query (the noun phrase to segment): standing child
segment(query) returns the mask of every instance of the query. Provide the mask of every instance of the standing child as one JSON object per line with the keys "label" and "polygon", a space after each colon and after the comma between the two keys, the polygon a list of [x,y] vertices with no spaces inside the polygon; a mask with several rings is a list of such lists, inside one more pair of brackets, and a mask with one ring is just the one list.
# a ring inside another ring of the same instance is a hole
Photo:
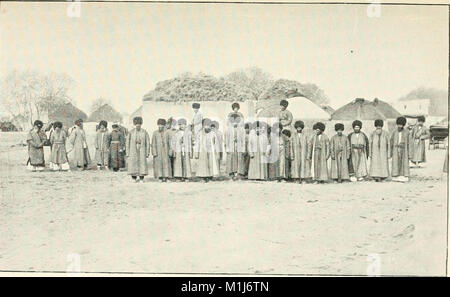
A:
{"label": "standing child", "polygon": [[[149,136],[147,131],[141,128],[143,121],[142,117],[134,117],[133,122],[135,128],[131,130],[127,136],[126,141],[126,153],[128,168],[128,174],[132,176],[132,178],[135,182],[144,181],[144,176],[148,175],[148,171],[147,158],[149,157],[151,145]],[[136,178],[139,176],[139,179]]]}
{"label": "standing child", "polygon": [[198,159],[198,164],[196,174],[197,177],[202,178],[204,182],[208,182],[214,177],[219,176],[219,153],[215,150],[217,150],[217,139],[216,134],[212,131],[211,126],[211,119],[205,118],[202,123],[203,127],[201,131],[197,134],[197,138],[195,142],[194,153],[195,151],[195,158]]}
{"label": "standing child", "polygon": [[409,131],[404,128],[406,124],[406,117],[398,117],[396,121],[397,129],[393,131],[390,142],[392,158],[392,180],[399,182],[405,182],[409,181],[409,148],[410,144],[409,142],[410,138]]}
{"label": "standing child", "polygon": [[154,174],[155,178],[162,182],[167,182],[167,179],[171,177],[171,168],[169,159],[170,151],[170,144],[169,135],[166,130],[166,119],[158,119],[157,123],[158,129],[153,132],[152,139],[151,143],[152,143],[153,166]]}
{"label": "standing child", "polygon": [[296,121],[294,125],[295,131],[291,135],[290,143],[291,145],[291,151],[290,155],[291,159],[291,178],[298,181],[299,183],[303,183],[305,180],[310,178],[310,163],[307,159],[308,145],[307,135],[303,132],[304,126],[304,121]]}
{"label": "standing child", "polygon": [[181,181],[187,181],[192,178],[191,163],[191,159],[193,158],[192,141],[192,132],[186,128],[187,123],[186,119],[179,119],[178,122],[179,130],[172,136],[171,143],[171,152],[173,156],[174,167],[173,168],[173,176]]}
{"label": "standing child", "polygon": [[348,162],[350,157],[351,149],[349,139],[346,135],[343,134],[344,129],[344,125],[341,123],[337,123],[335,126],[335,131],[338,133],[332,137],[330,141],[331,168],[331,178],[336,182],[340,183],[345,180],[349,180],[350,178],[348,168]]}
{"label": "standing child", "polygon": [[420,116],[417,120],[417,124],[413,126],[412,131],[411,139],[412,139],[411,147],[413,148],[411,150],[412,152],[411,160],[416,167],[420,167],[420,164],[426,162],[426,157],[425,140],[429,138],[430,136],[429,130],[424,126],[425,118],[424,116]]}
{"label": "standing child", "polygon": [[268,169],[267,165],[269,157],[270,151],[270,146],[268,138],[266,129],[266,125],[264,122],[256,121],[253,126],[253,130],[250,131],[249,140],[249,152],[250,160],[248,174],[248,180],[268,180]]}
{"label": "standing child", "polygon": [[63,124],[58,121],[53,124],[54,131],[51,133],[50,140],[52,147],[51,153],[51,157],[52,169],[55,171],[61,170],[66,171],[70,171],[70,167],[68,162],[67,153],[65,148],[67,136],[66,131],[62,130]]}
{"label": "standing child", "polygon": [[29,131],[27,138],[29,158],[27,164],[29,170],[33,171],[41,171],[45,169],[44,148],[43,150],[44,143],[46,140],[46,135],[41,130],[43,126],[43,122],[39,120],[36,120],[33,125],[33,129]]}
{"label": "standing child", "polygon": [[115,172],[119,171],[122,166],[123,161],[122,156],[124,150],[125,144],[125,138],[119,129],[119,124],[112,124],[112,130],[109,134],[107,138],[107,145],[109,149],[109,165],[113,170]]}
{"label": "standing child", "polygon": [[109,157],[109,149],[107,140],[109,135],[107,129],[107,122],[103,120],[99,123],[94,145],[96,150],[95,157],[96,163],[99,169],[108,169]]}
{"label": "standing child", "polygon": [[367,167],[367,160],[369,153],[369,144],[368,137],[361,130],[362,126],[362,122],[356,119],[352,124],[354,132],[350,133],[348,137],[350,142],[351,150],[351,155],[348,163],[349,171],[350,175],[352,176],[352,180],[362,181],[366,178],[368,174]]}
{"label": "standing child", "polygon": [[369,156],[371,160],[369,174],[377,183],[385,179],[389,176],[389,170],[388,159],[390,158],[391,152],[390,138],[387,132],[383,128],[384,123],[382,119],[377,119],[374,124],[375,126],[375,131],[371,134],[369,142]]}
{"label": "standing child", "polygon": [[232,113],[228,118],[228,125],[227,129],[225,133],[225,150],[227,155],[226,158],[226,170],[228,175],[234,180],[238,178],[242,178],[245,174],[245,167],[244,156],[246,151],[245,130],[243,125],[242,118],[236,113]]}
{"label": "standing child", "polygon": [[325,129],[325,124],[318,122],[313,125],[313,129],[315,133],[310,139],[309,143],[308,156],[308,160],[311,161],[312,174],[312,178],[315,184],[319,183],[323,183],[329,179],[327,161],[330,156],[329,144],[329,140],[327,136],[323,133]]}

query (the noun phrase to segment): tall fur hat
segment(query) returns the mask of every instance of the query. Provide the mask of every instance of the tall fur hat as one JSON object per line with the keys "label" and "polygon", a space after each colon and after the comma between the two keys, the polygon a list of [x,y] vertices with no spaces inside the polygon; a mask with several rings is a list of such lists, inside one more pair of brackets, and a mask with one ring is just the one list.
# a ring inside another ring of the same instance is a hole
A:
{"label": "tall fur hat", "polygon": [[362,127],[362,122],[358,120],[354,120],[356,121],[353,121],[352,126],[354,129],[356,125],[357,126],[361,129]]}

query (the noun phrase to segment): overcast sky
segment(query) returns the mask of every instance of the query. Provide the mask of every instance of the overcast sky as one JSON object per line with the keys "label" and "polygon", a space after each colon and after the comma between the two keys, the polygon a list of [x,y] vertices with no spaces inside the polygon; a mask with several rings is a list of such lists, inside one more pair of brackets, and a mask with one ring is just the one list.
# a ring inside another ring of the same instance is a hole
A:
{"label": "overcast sky", "polygon": [[101,96],[111,99],[117,109],[130,113],[137,109],[144,94],[155,87],[156,83],[184,72],[200,72],[220,76],[240,68],[258,66],[275,77],[315,83],[326,92],[332,107],[338,107],[357,97],[375,98],[391,101],[419,86],[447,89],[448,77],[448,8],[444,6],[382,6],[380,17],[368,18],[366,5],[273,5],[105,3],[81,3],[81,18],[68,18],[67,12],[68,3],[1,3],[0,28],[0,73],[2,77],[12,70],[30,69],[45,72],[64,72],[73,77],[77,84],[70,94],[81,109],[88,112],[92,100]]}

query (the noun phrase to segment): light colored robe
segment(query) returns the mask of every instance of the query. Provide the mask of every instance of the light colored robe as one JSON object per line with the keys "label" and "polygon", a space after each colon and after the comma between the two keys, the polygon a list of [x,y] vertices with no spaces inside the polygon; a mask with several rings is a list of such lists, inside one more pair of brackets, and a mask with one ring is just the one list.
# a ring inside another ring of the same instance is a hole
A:
{"label": "light colored robe", "polygon": [[369,173],[371,177],[382,178],[387,178],[389,175],[389,171],[388,158],[390,157],[391,153],[390,137],[386,131],[382,130],[381,135],[377,134],[375,130],[371,135],[369,141],[369,155],[371,159]]}
{"label": "light colored robe", "polygon": [[149,135],[146,130],[141,128],[139,132],[134,128],[128,133],[126,141],[126,150],[128,170],[128,174],[134,176],[143,176],[148,175],[148,169],[147,158],[149,157],[151,149],[151,144]]}
{"label": "light colored robe", "polygon": [[44,151],[43,146],[46,139],[46,135],[42,132],[38,133],[34,129],[30,130],[27,136],[28,150],[29,157],[29,161],[32,166],[45,167]]}
{"label": "light colored robe", "polygon": [[172,176],[171,170],[171,166],[169,158],[170,153],[170,138],[169,133],[165,130],[161,131],[157,130],[153,132],[152,137],[151,143],[152,147],[153,165],[153,172],[155,178],[167,178]]}
{"label": "light colored robe", "polygon": [[308,138],[304,132],[300,133],[295,131],[291,135],[290,144],[291,168],[291,178],[296,179],[305,179],[311,177],[311,165],[309,160],[307,160],[308,144]]}
{"label": "light colored robe", "polygon": [[194,113],[194,116],[192,121],[194,137],[194,141],[196,139],[198,134],[202,131],[202,123],[203,117],[200,111],[196,112],[198,113]]}
{"label": "light colored robe", "polygon": [[348,137],[350,142],[351,150],[351,155],[349,161],[349,173],[354,175],[358,178],[366,177],[368,174],[367,165],[367,161],[369,149],[369,142],[367,136],[362,132],[357,133],[351,132]]}
{"label": "light colored robe", "polygon": [[426,157],[425,140],[429,138],[430,136],[429,130],[424,126],[415,125],[412,130],[411,137],[412,142],[411,145],[412,156],[411,157],[411,161],[416,162],[426,162]]}
{"label": "light colored robe", "polygon": [[308,156],[311,161],[312,176],[313,180],[322,181],[327,181],[329,178],[328,168],[327,161],[330,156],[329,141],[328,136],[322,133],[321,135],[313,135],[310,139],[308,149]]}
{"label": "light colored robe", "polygon": [[197,138],[195,142],[194,151],[195,155],[198,160],[197,165],[196,177],[215,177],[220,174],[219,169],[219,152],[217,152],[217,142],[218,142],[216,134],[211,130],[208,134],[202,129],[200,133],[197,134]]}
{"label": "light colored robe", "polygon": [[51,132],[50,141],[52,146],[51,155],[51,159],[50,157],[51,162],[55,164],[60,165],[68,163],[66,148],[65,148],[67,136],[66,132],[64,130],[60,130],[58,133],[56,130]]}
{"label": "light colored robe", "polygon": [[400,132],[397,130],[393,131],[390,142],[391,147],[392,163],[392,177],[396,177],[400,176],[409,177],[409,149],[410,143],[409,145],[410,137],[408,129],[404,129]]}
{"label": "light colored robe", "polygon": [[73,162],[75,166],[80,167],[88,166],[91,162],[91,158],[89,152],[87,144],[85,131],[79,127],[75,126],[72,131],[69,137],[69,141],[72,146],[73,154]]}
{"label": "light colored robe", "polygon": [[279,114],[279,118],[280,122],[283,127],[283,129],[288,129],[290,130],[293,119],[293,117],[292,113],[288,110],[287,109],[283,111],[280,111]]}
{"label": "light colored robe", "polygon": [[179,129],[171,138],[171,150],[173,157],[173,176],[180,178],[191,178],[192,176],[191,159],[193,158],[192,141],[192,132],[187,129],[183,131]]}
{"label": "light colored robe", "polygon": [[350,144],[349,140],[347,136],[343,134],[340,136],[336,134],[331,138],[330,143],[331,168],[331,178],[334,179],[348,180],[350,179],[348,167],[348,159],[350,158],[351,150]]}
{"label": "light colored robe", "polygon": [[244,128],[242,126],[234,127],[230,126],[225,133],[225,150],[227,155],[226,158],[226,170],[227,174],[237,173],[243,175],[246,173],[245,165],[246,141],[246,136]]}
{"label": "light colored robe", "polygon": [[266,132],[258,134],[252,129],[249,136],[249,154],[250,158],[248,174],[248,179],[259,180],[266,180],[268,177],[268,170],[267,166],[268,160],[268,155],[270,152],[270,146]]}
{"label": "light colored robe", "polygon": [[96,150],[95,155],[95,161],[97,165],[106,166],[108,166],[109,157],[108,136],[109,135],[108,131],[102,132],[99,130],[97,132],[94,144]]}

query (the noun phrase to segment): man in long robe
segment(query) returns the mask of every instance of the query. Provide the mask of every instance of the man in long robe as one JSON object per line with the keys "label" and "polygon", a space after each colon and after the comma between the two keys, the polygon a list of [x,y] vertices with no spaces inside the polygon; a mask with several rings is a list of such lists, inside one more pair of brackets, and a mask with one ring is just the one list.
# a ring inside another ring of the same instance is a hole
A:
{"label": "man in long robe", "polygon": [[291,112],[288,110],[287,109],[288,105],[288,101],[286,100],[281,100],[280,103],[280,111],[278,116],[279,118],[279,120],[282,126],[282,129],[286,129],[291,130],[291,125],[293,120],[293,116]]}
{"label": "man in long robe", "polygon": [[391,151],[390,138],[388,133],[383,128],[384,122],[380,119],[376,119],[374,125],[375,125],[375,129],[370,136],[369,143],[369,156],[371,161],[370,166],[369,174],[377,183],[389,177],[389,169],[388,160],[391,155]]}
{"label": "man in long robe", "polygon": [[336,135],[333,136],[330,141],[331,168],[331,178],[336,182],[340,183],[345,180],[349,180],[350,178],[348,168],[348,159],[350,158],[351,148],[349,138],[343,134],[344,129],[344,125],[341,123],[337,123],[335,126]]}
{"label": "man in long robe", "polygon": [[242,178],[246,172],[244,158],[246,151],[246,138],[243,120],[239,115],[235,113],[228,117],[228,126],[225,132],[225,150],[227,155],[226,158],[226,171],[229,176],[234,180],[237,178]]}
{"label": "man in long robe", "polygon": [[290,180],[290,143],[291,131],[287,129],[283,129],[285,130],[282,130],[279,145],[279,159],[277,177],[277,181],[280,182],[286,182],[289,178]]}
{"label": "man in long robe", "polygon": [[50,142],[52,146],[51,155],[51,159],[52,169],[55,171],[63,170],[64,171],[70,171],[70,167],[68,161],[66,149],[66,144],[67,136],[66,131],[62,130],[63,124],[58,121],[53,124],[53,130],[50,136]]}
{"label": "man in long robe", "polygon": [[[167,120],[166,125],[166,132],[168,135],[170,145],[172,142],[172,138],[177,132],[177,120],[171,117]],[[169,178],[173,178],[174,166],[174,156],[172,153],[169,157],[170,171],[171,174]]]}
{"label": "man in long robe", "polygon": [[119,171],[120,168],[124,165],[122,164],[123,160],[122,156],[125,149],[125,144],[126,140],[122,132],[118,129],[120,129],[118,124],[112,124],[112,131],[108,134],[107,143],[109,150],[109,165],[113,170],[115,172]]}
{"label": "man in long robe", "polygon": [[412,149],[412,153],[411,160],[415,165],[420,167],[420,163],[426,163],[426,154],[425,139],[429,139],[430,135],[429,130],[424,126],[425,118],[424,116],[420,116],[417,120],[417,124],[412,128],[412,132],[411,137],[412,141],[411,145]]}
{"label": "man in long robe", "polygon": [[178,122],[179,130],[172,136],[171,141],[171,152],[173,156],[173,176],[181,181],[187,181],[192,178],[191,160],[193,157],[192,136],[192,132],[186,128],[187,123],[186,119],[179,119]]}
{"label": "man in long robe", "polygon": [[[119,153],[120,161],[120,170],[125,170],[126,168],[126,160],[125,156],[126,156],[125,146],[124,145],[123,151]],[[123,139],[126,140],[128,133],[128,132],[127,128],[124,127],[118,124],[117,124],[119,128],[118,129],[119,133],[122,134]]]}
{"label": "man in long robe", "polygon": [[27,163],[29,170],[34,171],[41,171],[45,169],[45,164],[44,151],[43,147],[46,140],[46,135],[41,130],[44,124],[39,120],[35,120],[32,131],[31,129],[27,136],[28,149],[29,159]]}
{"label": "man in long robe", "polygon": [[102,120],[100,122],[98,126],[99,127],[96,133],[96,136],[94,144],[96,150],[95,155],[95,159],[96,163],[99,168],[100,169],[104,169],[102,168],[108,169],[109,157],[109,149],[107,141],[108,139],[107,122]]}
{"label": "man in long robe", "polygon": [[247,177],[248,177],[248,173],[250,161],[249,148],[249,139],[251,128],[250,130],[251,123],[245,123],[244,127],[245,133],[245,144],[244,163],[244,176]]}
{"label": "man in long robe", "polygon": [[409,131],[404,128],[406,124],[406,118],[400,117],[396,119],[397,129],[392,132],[390,143],[391,147],[392,163],[392,180],[400,182],[407,182],[409,179],[409,154],[410,138]]}
{"label": "man in long robe", "polygon": [[200,106],[200,104],[198,103],[193,103],[192,106],[194,114],[192,122],[193,130],[193,136],[194,142],[197,138],[197,136],[202,130],[203,117],[200,111],[199,112]]}
{"label": "man in long robe", "polygon": [[212,121],[211,125],[211,129],[215,134],[217,139],[216,146],[216,150],[219,154],[219,173],[220,171],[220,170],[223,158],[224,146],[224,138],[223,134],[220,130],[219,123],[216,121]]}
{"label": "man in long robe", "polygon": [[171,153],[170,150],[170,142],[169,135],[166,129],[166,119],[158,119],[157,123],[158,129],[153,132],[151,143],[152,147],[153,165],[154,177],[162,182],[166,182],[171,176],[171,167],[169,157]]}
{"label": "man in long robe", "polygon": [[206,182],[210,181],[214,177],[219,176],[219,159],[220,157],[217,151],[217,139],[216,134],[212,131],[211,126],[211,119],[205,118],[202,123],[203,127],[200,133],[197,134],[197,138],[195,142],[194,149],[195,158],[198,160],[196,175],[196,177],[202,178]]}
{"label": "man in long robe", "polygon": [[313,125],[314,135],[310,138],[308,148],[308,158],[311,162],[312,178],[315,183],[322,183],[329,180],[329,177],[327,161],[330,156],[329,141],[328,136],[324,134],[325,126],[323,123],[319,122]]}
{"label": "man in long robe", "polygon": [[268,180],[276,180],[279,178],[280,168],[280,150],[283,143],[281,139],[281,134],[283,127],[281,123],[275,122],[271,127],[269,135],[270,151],[270,157],[268,163]]}
{"label": "man in long robe", "polygon": [[290,143],[291,151],[290,155],[291,157],[291,178],[298,181],[299,183],[303,183],[305,180],[311,177],[310,171],[311,173],[310,163],[307,159],[308,145],[308,139],[306,135],[303,131],[304,127],[303,121],[296,121],[294,125],[295,131],[291,135]]}
{"label": "man in long robe", "polygon": [[132,178],[135,182],[144,181],[144,176],[148,175],[148,169],[147,158],[149,157],[151,149],[151,144],[149,135],[147,131],[141,127],[143,122],[142,117],[134,117],[133,122],[135,128],[130,131],[127,136],[126,141],[126,153],[128,168],[127,166],[128,173]]}
{"label": "man in long robe", "polygon": [[91,158],[90,156],[85,132],[83,128],[83,120],[79,119],[80,120],[75,121],[75,126],[71,133],[69,137],[70,144],[72,145],[73,155],[73,161],[74,165],[80,170],[84,170],[88,169],[88,165],[91,164]]}
{"label": "man in long robe", "polygon": [[348,163],[349,172],[353,179],[354,180],[355,176],[357,181],[361,181],[365,179],[368,175],[367,166],[367,161],[369,150],[369,144],[368,137],[361,130],[362,126],[362,122],[358,120],[354,120],[352,125],[354,132],[350,133],[348,136],[350,142],[351,150],[351,155]]}
{"label": "man in long robe", "polygon": [[249,153],[250,159],[248,175],[248,180],[268,180],[268,172],[267,165],[269,157],[270,151],[270,146],[265,125],[266,124],[257,120],[254,124],[254,128],[250,131],[249,138]]}

